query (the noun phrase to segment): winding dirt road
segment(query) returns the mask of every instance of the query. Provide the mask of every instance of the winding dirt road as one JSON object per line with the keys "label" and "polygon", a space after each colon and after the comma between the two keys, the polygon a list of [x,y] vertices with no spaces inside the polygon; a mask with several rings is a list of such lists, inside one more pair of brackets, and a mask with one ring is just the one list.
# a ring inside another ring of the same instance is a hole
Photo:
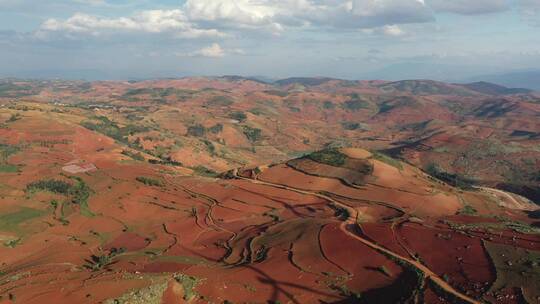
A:
{"label": "winding dirt road", "polygon": [[476,187],[476,188],[485,192],[491,193],[496,196],[496,194],[498,194],[509,199],[513,204],[513,205],[504,204],[505,207],[512,209],[524,210],[533,211],[537,209],[538,209],[538,207],[534,205],[518,201],[515,197],[508,193],[504,191],[497,189],[485,187]]}
{"label": "winding dirt road", "polygon": [[423,273],[425,278],[430,280],[447,293],[467,303],[477,304],[481,304],[481,302],[471,298],[457,290],[424,265],[412,259],[400,255],[359,236],[348,228],[357,226],[358,211],[354,208],[338,201],[328,196],[315,192],[303,190],[280,184],[276,184],[259,180],[248,178],[238,175],[238,169],[231,171],[237,179],[248,181],[255,184],[264,185],[287,190],[302,194],[315,196],[331,202],[347,210],[351,216],[340,225],[340,230],[349,236],[361,242],[367,246],[377,251],[414,267],[419,271]]}

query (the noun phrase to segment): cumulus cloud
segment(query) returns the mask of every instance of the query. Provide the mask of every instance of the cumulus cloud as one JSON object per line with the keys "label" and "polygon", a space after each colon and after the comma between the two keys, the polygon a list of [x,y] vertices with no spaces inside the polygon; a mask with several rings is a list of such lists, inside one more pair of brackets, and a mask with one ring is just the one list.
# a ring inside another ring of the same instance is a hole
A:
{"label": "cumulus cloud", "polygon": [[[328,28],[353,30],[389,26],[386,30],[387,34],[396,36],[402,34],[397,25],[409,23],[428,22],[434,20],[431,9],[421,0],[235,0],[188,0],[178,9],[142,11],[130,16],[111,18],[82,13],[77,13],[65,20],[49,19],[42,24],[38,32],[38,37],[47,37],[51,33],[60,33],[68,36],[76,34],[89,34],[94,36],[127,32],[160,33],[167,33],[183,38],[214,37],[225,37],[225,32],[249,30],[270,32],[279,35],[289,28],[302,28],[321,29]],[[84,1],[96,5],[107,4],[106,0],[75,0]]]}
{"label": "cumulus cloud", "polygon": [[184,57],[199,57],[220,58],[230,54],[240,54],[240,55],[244,54],[244,51],[240,49],[225,49],[221,47],[218,43],[214,43],[211,45],[203,48],[194,52],[186,53],[177,53],[177,56]]}
{"label": "cumulus cloud", "polygon": [[188,16],[193,20],[199,21],[220,22],[226,22],[233,23],[239,26],[253,27],[264,26],[275,24],[274,18],[278,12],[278,5],[272,5],[266,1],[239,0],[235,1],[223,0],[187,0],[183,8]]}
{"label": "cumulus cloud", "polygon": [[510,9],[510,5],[508,0],[473,0],[475,1],[467,0],[425,0],[428,5],[432,7],[435,11],[442,12],[447,12],[466,15],[473,15],[493,13],[505,11]]}
{"label": "cumulus cloud", "polygon": [[[486,14],[508,10],[511,3],[517,3],[526,16],[537,16],[540,6],[540,0],[491,0],[317,0],[187,0],[184,4],[175,9],[142,11],[131,16],[111,18],[79,13],[65,20],[51,19],[44,22],[39,30],[44,32],[85,33],[97,36],[101,34],[124,32],[171,33],[178,37],[187,38],[210,37],[221,37],[241,31],[264,31],[276,34],[286,33],[288,29],[307,29],[324,30],[331,29],[348,30],[369,29],[375,32],[390,36],[400,36],[404,34],[401,25],[435,21],[435,12],[448,12],[466,15]],[[74,0],[99,5],[107,4],[107,0]],[[0,0],[8,2],[14,0]]]}
{"label": "cumulus cloud", "polygon": [[198,28],[188,20],[182,10],[177,9],[175,10],[153,10],[143,11],[130,17],[108,18],[101,17],[80,13],[78,13],[63,21],[55,19],[48,19],[40,27],[40,32],[58,32],[77,33],[97,35],[114,32],[134,32],[157,33],[171,33],[178,37],[185,38],[195,38],[208,36],[213,37],[225,35],[216,29],[204,29]]}
{"label": "cumulus cloud", "polygon": [[367,28],[393,24],[427,22],[434,20],[432,12],[422,0],[239,0],[235,1],[223,0],[188,0],[183,7],[186,13],[190,18],[199,22],[204,22],[242,28],[259,28],[270,29],[277,32],[282,30],[286,27],[306,27]]}
{"label": "cumulus cloud", "polygon": [[400,37],[406,35],[406,33],[403,29],[396,25],[386,25],[384,26],[376,28],[364,29],[361,31],[368,34],[373,34],[386,36],[393,37]]}

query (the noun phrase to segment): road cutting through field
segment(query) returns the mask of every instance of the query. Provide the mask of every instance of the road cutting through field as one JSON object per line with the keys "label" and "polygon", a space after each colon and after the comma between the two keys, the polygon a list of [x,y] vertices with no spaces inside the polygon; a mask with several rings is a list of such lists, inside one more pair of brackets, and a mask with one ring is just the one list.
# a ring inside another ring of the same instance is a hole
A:
{"label": "road cutting through field", "polygon": [[351,225],[357,226],[357,221],[358,213],[356,209],[340,202],[328,196],[315,192],[298,189],[284,185],[272,183],[240,176],[237,168],[232,171],[234,177],[238,179],[248,181],[255,184],[270,186],[295,192],[308,195],[312,195],[329,201],[347,210],[351,216],[340,225],[340,230],[349,236],[361,242],[367,246],[386,255],[411,265],[424,274],[425,278],[430,280],[435,284],[446,292],[468,303],[477,304],[481,304],[481,302],[471,298],[455,289],[427,267],[417,261],[404,257],[385,248],[361,237],[350,231],[347,227]]}

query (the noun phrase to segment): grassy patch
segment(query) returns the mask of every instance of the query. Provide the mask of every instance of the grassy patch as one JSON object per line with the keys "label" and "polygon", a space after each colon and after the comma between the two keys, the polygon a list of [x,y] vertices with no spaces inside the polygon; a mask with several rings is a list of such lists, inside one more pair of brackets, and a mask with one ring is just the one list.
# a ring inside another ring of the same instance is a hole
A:
{"label": "grassy patch", "polygon": [[90,208],[88,204],[88,200],[92,191],[82,179],[78,177],[71,177],[77,182],[71,188],[70,193],[73,197],[72,200],[73,203],[79,205],[81,215],[88,217],[92,217],[96,215],[90,210]]}
{"label": "grassy patch", "polygon": [[462,215],[467,215],[472,216],[477,214],[477,210],[471,206],[469,205],[467,205],[465,206],[457,212],[457,214]]}
{"label": "grassy patch", "polygon": [[372,154],[371,158],[375,159],[382,162],[394,167],[401,171],[402,169],[403,171],[403,164],[398,160],[388,156],[382,153],[375,151],[370,151]]}
{"label": "grassy patch", "polygon": [[120,153],[127,156],[133,159],[134,160],[140,161],[144,161],[145,159],[143,155],[139,152],[135,153],[128,150],[124,150]]}
{"label": "grassy patch", "polygon": [[199,166],[193,168],[195,174],[202,176],[209,177],[216,177],[220,174],[216,172],[203,166],[199,165]]}
{"label": "grassy patch", "polygon": [[41,216],[47,212],[41,210],[23,207],[18,211],[2,215],[0,215],[0,230],[5,231],[17,231],[20,224],[24,222]]}
{"label": "grassy patch", "polygon": [[71,197],[71,202],[74,204],[79,205],[80,209],[81,215],[88,217],[96,216],[91,211],[88,205],[88,200],[92,191],[81,177],[69,177],[76,182],[74,184],[68,183],[64,181],[52,179],[36,181],[27,185],[26,190],[28,192],[46,191]]}
{"label": "grassy patch", "polygon": [[184,296],[183,298],[184,300],[189,301],[196,297],[198,295],[196,291],[194,290],[198,283],[199,283],[199,279],[195,278],[195,277],[182,274],[178,274],[180,275],[175,276],[175,280],[181,284],[183,288],[184,292]]}
{"label": "grassy patch", "polygon": [[15,165],[7,164],[0,164],[0,173],[15,173],[19,172],[19,166]]}
{"label": "grassy patch", "polygon": [[472,230],[477,230],[498,231],[508,229],[521,233],[526,234],[540,234],[540,228],[532,226],[526,223],[508,220],[501,219],[500,218],[501,222],[492,223],[494,222],[485,223],[481,223],[459,224],[451,222],[446,222],[452,229],[465,231]]}

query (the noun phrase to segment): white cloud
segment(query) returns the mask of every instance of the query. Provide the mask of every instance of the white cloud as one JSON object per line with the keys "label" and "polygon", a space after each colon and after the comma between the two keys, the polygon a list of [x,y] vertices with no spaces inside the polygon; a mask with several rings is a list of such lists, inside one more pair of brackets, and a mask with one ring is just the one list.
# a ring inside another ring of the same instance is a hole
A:
{"label": "white cloud", "polygon": [[467,0],[426,0],[426,3],[433,8],[436,12],[449,12],[459,14],[468,15],[472,15],[485,14],[505,11],[511,8],[508,0],[473,0],[475,1]]}
{"label": "white cloud", "polygon": [[375,27],[392,24],[424,22],[433,21],[432,11],[424,4],[423,0],[239,0],[235,1],[225,0],[188,0],[182,8],[192,20],[226,27],[268,29],[277,32],[281,31],[286,27],[306,27],[361,28]]}
{"label": "white cloud", "polygon": [[219,44],[215,43],[210,46],[205,48],[204,48],[197,52],[197,54],[203,57],[211,57],[216,58],[225,56],[225,52],[221,47]]}
{"label": "white cloud", "polygon": [[[491,13],[509,9],[509,0],[335,0],[188,0],[176,9],[142,11],[130,16],[111,18],[79,13],[65,20],[50,19],[42,23],[40,36],[52,32],[72,34],[84,33],[98,36],[102,34],[112,34],[122,32],[167,33],[183,38],[221,37],[243,31],[264,31],[280,35],[290,29],[304,29],[321,30],[334,29],[347,30],[370,29],[375,33],[391,36],[400,36],[404,35],[401,25],[435,21],[435,12],[448,12],[469,15]],[[540,9],[540,0],[511,0],[517,3],[528,19],[534,18]],[[73,0],[96,5],[111,5],[105,0]],[[0,0],[9,2],[15,0]]]}
{"label": "white cloud", "polygon": [[391,36],[401,36],[405,34],[405,33],[399,26],[395,25],[387,25],[382,28],[382,32],[386,35]]}
{"label": "white cloud", "polygon": [[371,34],[382,35],[392,37],[400,37],[406,35],[406,33],[403,29],[396,25],[386,25],[381,27],[375,28],[363,29],[362,32],[367,34]]}
{"label": "white cloud", "polygon": [[246,53],[240,49],[223,49],[218,43],[214,43],[211,45],[203,48],[194,52],[188,53],[177,53],[177,56],[184,57],[200,57],[219,58],[227,56],[225,55],[233,54],[242,55]]}
{"label": "white cloud", "polygon": [[109,5],[106,0],[74,0],[74,2],[86,5],[95,6],[107,6]]}
{"label": "white cloud", "polygon": [[126,32],[165,33],[170,33],[177,37],[186,38],[195,38],[207,36],[214,37],[225,35],[215,29],[204,29],[198,28],[187,19],[182,10],[176,10],[153,10],[143,11],[130,17],[106,18],[80,13],[76,14],[64,21],[60,21],[56,19],[48,19],[40,26],[40,31],[49,32],[83,33],[97,35],[107,33]]}

